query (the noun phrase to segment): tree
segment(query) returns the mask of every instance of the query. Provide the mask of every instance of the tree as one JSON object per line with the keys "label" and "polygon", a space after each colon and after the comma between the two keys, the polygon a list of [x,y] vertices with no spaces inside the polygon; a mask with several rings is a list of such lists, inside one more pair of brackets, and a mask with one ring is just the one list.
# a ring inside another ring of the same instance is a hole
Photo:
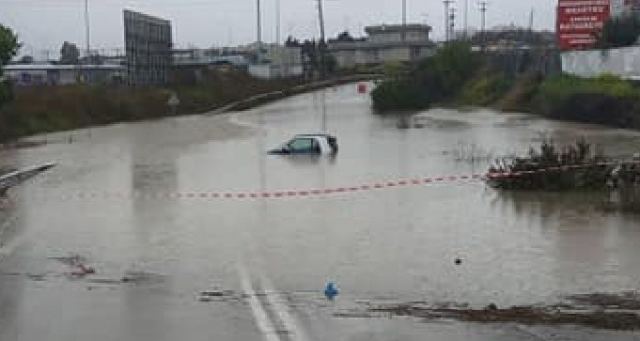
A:
{"label": "tree", "polygon": [[24,55],[16,62],[19,64],[32,64],[34,63],[34,59],[32,56],[28,55]]}
{"label": "tree", "polygon": [[20,46],[17,36],[11,29],[0,24],[0,106],[11,98],[11,90],[8,82],[4,81],[3,74],[3,65],[6,65],[17,53]]}
{"label": "tree", "polygon": [[62,46],[60,52],[60,64],[67,65],[74,65],[79,63],[80,52],[78,48],[75,44],[65,41]]}
{"label": "tree", "polygon": [[599,38],[599,46],[602,48],[612,48],[630,46],[636,44],[640,35],[640,18],[635,15],[623,15],[623,16],[611,18],[605,24]]}
{"label": "tree", "polygon": [[351,42],[355,41],[355,40],[348,31],[341,32],[343,33],[338,34],[336,41],[341,42]]}
{"label": "tree", "polygon": [[14,32],[11,29],[0,24],[0,66],[5,65],[16,55],[20,46],[18,39]]}

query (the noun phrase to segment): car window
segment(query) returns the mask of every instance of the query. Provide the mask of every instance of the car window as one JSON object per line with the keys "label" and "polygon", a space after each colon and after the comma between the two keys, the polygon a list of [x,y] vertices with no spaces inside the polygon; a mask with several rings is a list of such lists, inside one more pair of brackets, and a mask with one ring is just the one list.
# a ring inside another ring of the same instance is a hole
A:
{"label": "car window", "polygon": [[295,139],[290,142],[289,145],[291,152],[307,152],[313,149],[313,139],[303,138],[301,139]]}

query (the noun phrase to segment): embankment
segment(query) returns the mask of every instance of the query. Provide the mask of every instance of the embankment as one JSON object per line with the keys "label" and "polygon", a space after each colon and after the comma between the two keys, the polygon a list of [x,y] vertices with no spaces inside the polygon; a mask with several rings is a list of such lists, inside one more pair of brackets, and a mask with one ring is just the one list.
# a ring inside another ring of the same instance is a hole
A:
{"label": "embankment", "polygon": [[[289,96],[339,84],[375,78],[377,75],[362,75],[346,76],[319,82],[306,82],[301,79],[259,80],[240,72],[208,72],[197,82],[180,81],[165,88],[154,87],[140,88],[132,88],[121,86],[98,86],[80,85],[15,88],[13,100],[0,109],[0,142],[7,142],[26,136],[41,133],[76,129],[91,126],[122,122],[155,119],[169,116],[205,113],[217,113],[229,110],[242,110]],[[175,93],[181,101],[176,111],[172,112],[167,104],[169,99]]]}
{"label": "embankment", "polygon": [[373,106],[381,112],[414,109],[427,109],[433,106],[482,106],[493,107],[500,110],[528,112],[555,119],[601,124],[618,127],[640,129],[640,87],[636,83],[613,76],[605,75],[595,78],[582,78],[560,74],[547,76],[534,72],[508,74],[493,67],[489,61],[479,54],[471,52],[469,45],[455,43],[443,48],[433,57],[422,62],[404,76],[400,77],[389,77],[376,89],[372,92]]}

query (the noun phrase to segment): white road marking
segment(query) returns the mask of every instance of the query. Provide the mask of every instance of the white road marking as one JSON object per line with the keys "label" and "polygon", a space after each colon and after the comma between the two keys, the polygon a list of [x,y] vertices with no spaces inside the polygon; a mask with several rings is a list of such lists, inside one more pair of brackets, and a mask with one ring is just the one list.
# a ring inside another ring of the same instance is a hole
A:
{"label": "white road marking", "polygon": [[279,317],[280,321],[289,332],[290,338],[293,341],[307,341],[309,339],[303,329],[299,327],[300,325],[296,320],[289,312],[289,308],[285,306],[283,297],[278,294],[269,278],[261,271],[259,271],[260,282],[265,293],[270,293],[265,295],[274,312]]}
{"label": "white road marking", "polygon": [[257,297],[256,293],[251,284],[250,278],[244,266],[240,265],[238,267],[238,271],[244,293],[247,295],[252,312],[257,325],[267,341],[281,341],[280,337],[272,322],[269,318],[263,306]]}

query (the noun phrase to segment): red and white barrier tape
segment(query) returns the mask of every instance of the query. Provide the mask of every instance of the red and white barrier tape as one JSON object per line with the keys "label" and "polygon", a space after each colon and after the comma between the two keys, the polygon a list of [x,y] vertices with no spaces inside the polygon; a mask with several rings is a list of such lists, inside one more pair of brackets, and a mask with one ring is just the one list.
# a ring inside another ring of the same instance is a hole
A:
{"label": "red and white barrier tape", "polygon": [[[603,167],[620,164],[619,163],[605,162],[594,165],[576,165],[552,167],[529,171],[507,172],[493,172],[485,174],[479,174],[408,179],[379,182],[354,186],[314,189],[267,191],[248,191],[244,192],[232,191],[154,192],[112,192],[84,191],[73,194],[65,194],[55,197],[63,199],[124,199],[128,198],[135,199],[167,199],[171,200],[196,199],[210,200],[215,199],[227,199],[248,200],[323,197],[334,195],[354,194],[360,192],[374,191],[378,190],[458,182],[522,177],[528,175],[568,171],[582,168]],[[625,164],[640,165],[639,161]],[[42,195],[46,198],[51,196]]]}

